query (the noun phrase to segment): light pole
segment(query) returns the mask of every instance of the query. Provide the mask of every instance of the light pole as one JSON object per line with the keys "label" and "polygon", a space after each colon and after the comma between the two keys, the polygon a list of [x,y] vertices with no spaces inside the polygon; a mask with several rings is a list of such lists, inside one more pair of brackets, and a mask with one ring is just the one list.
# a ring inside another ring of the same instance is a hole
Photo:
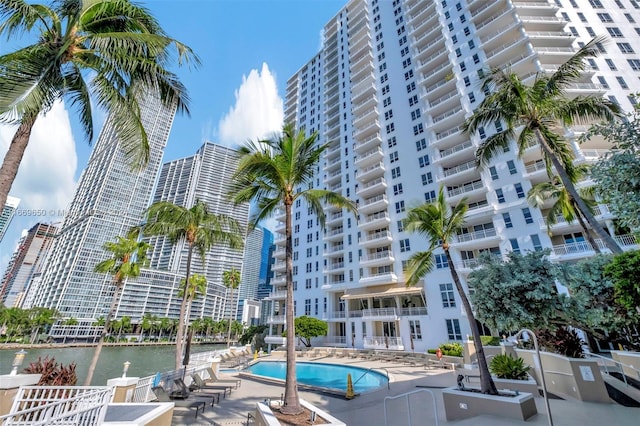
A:
{"label": "light pole", "polygon": [[553,422],[549,402],[548,395],[542,362],[537,338],[534,332],[528,329],[524,328],[516,334],[516,340],[525,332],[532,337],[537,358],[539,366],[540,375],[543,393],[543,397],[548,416],[548,420],[549,426],[553,426]]}

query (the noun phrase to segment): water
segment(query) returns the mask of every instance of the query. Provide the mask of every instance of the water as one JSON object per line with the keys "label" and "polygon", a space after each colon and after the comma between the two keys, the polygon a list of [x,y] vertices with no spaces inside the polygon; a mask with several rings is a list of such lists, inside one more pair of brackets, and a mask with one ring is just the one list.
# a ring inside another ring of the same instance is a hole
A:
{"label": "water", "polygon": [[[158,372],[165,372],[175,369],[175,347],[171,345],[165,346],[133,346],[103,347],[91,384],[99,386],[106,385],[107,380],[112,378],[121,377],[123,368],[123,363],[127,361],[131,362],[127,376],[132,377],[144,377],[152,375]],[[23,367],[28,366],[29,362],[36,362],[39,356],[43,358],[47,355],[58,363],[66,365],[72,362],[77,362],[76,371],[78,378],[78,385],[83,385],[94,351],[94,347],[83,347],[80,348],[28,349]],[[0,374],[8,374],[11,370],[11,366],[16,350],[0,350]],[[215,345],[195,345],[191,347],[191,353],[204,352],[226,348],[226,344],[217,344]]]}
{"label": "water", "polygon": [[[387,384],[387,377],[380,373],[357,367],[331,364],[296,362],[296,369],[297,379],[299,383],[309,385],[340,390],[344,391],[347,387],[347,375],[351,374],[355,393],[361,393],[375,390]],[[252,374],[285,380],[286,372],[286,362],[275,362],[263,361],[252,365],[248,369]]]}

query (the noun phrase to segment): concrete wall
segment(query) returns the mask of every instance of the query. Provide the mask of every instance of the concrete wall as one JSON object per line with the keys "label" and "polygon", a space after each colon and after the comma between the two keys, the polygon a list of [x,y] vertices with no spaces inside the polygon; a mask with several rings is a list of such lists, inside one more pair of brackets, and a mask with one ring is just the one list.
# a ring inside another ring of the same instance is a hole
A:
{"label": "concrete wall", "polygon": [[454,388],[444,389],[442,393],[447,421],[474,417],[486,414],[516,419],[522,421],[534,416],[537,412],[535,401],[532,395],[524,393],[516,396],[495,396],[466,391],[461,391]]}
{"label": "concrete wall", "polygon": [[[547,389],[550,393],[583,401],[605,403],[611,403],[597,361],[588,359],[568,358],[555,353],[541,352],[542,365],[544,370]],[[525,363],[531,366],[530,374],[535,378],[539,385],[541,385],[539,363],[535,351],[516,349],[517,355],[524,359]]]}

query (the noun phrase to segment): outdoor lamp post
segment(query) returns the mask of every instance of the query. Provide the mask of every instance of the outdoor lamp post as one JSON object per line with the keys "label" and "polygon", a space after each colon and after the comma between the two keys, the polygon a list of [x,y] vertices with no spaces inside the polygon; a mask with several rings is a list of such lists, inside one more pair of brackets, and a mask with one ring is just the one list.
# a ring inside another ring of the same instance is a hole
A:
{"label": "outdoor lamp post", "polygon": [[549,402],[548,395],[542,362],[537,338],[534,332],[528,329],[524,328],[517,333],[515,337],[518,339],[522,334],[526,332],[532,337],[537,358],[539,366],[542,387],[543,393],[543,397],[548,415],[548,420],[549,426],[553,426],[553,422]]}
{"label": "outdoor lamp post", "polygon": [[126,378],[126,375],[128,370],[131,363],[128,361],[127,361],[123,363],[123,371],[122,378]]}
{"label": "outdoor lamp post", "polygon": [[16,351],[12,364],[12,370],[10,374],[11,375],[16,375],[19,367],[23,364],[27,352],[23,349],[17,352]]}

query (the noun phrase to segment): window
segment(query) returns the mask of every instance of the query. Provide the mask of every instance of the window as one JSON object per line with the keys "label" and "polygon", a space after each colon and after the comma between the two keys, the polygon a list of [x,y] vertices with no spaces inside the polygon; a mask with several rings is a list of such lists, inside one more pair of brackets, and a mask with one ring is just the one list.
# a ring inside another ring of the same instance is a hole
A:
{"label": "window", "polygon": [[607,64],[610,69],[610,70],[615,71],[617,70],[617,68],[612,60],[607,58],[608,59],[605,59],[606,64]]}
{"label": "window", "polygon": [[463,31],[465,36],[469,36],[470,34],[470,29],[468,27],[464,27]]}
{"label": "window", "polygon": [[421,117],[421,114],[420,109],[417,109],[411,112],[411,119],[414,120],[415,120]]}
{"label": "window", "polygon": [[515,164],[513,160],[508,160],[507,163],[510,174],[513,175],[517,173],[517,168],[516,170]]}
{"label": "window", "polygon": [[419,166],[422,168],[430,164],[429,155],[424,155],[420,157],[419,158]]}
{"label": "window", "polygon": [[579,35],[579,34],[576,28],[571,26],[569,28],[571,33],[573,34],[571,35],[578,37]]}
{"label": "window", "polygon": [[470,82],[470,78],[467,76],[465,76],[463,80],[464,80],[464,83],[466,87],[469,87],[471,83]]}
{"label": "window", "polygon": [[420,322],[419,320],[410,320],[409,323],[411,336],[413,340],[421,340],[422,338]]}
{"label": "window", "polygon": [[395,163],[393,162],[398,161],[398,152],[396,151],[393,152],[389,154],[389,159],[390,163]]}
{"label": "window", "polygon": [[618,38],[623,37],[623,35],[618,27],[608,27],[607,30],[612,38]]}
{"label": "window", "polygon": [[389,124],[388,123],[385,127],[387,135],[388,134],[393,132],[394,130],[395,132],[395,126],[393,122]]}
{"label": "window", "polygon": [[403,193],[403,187],[402,183],[397,184],[393,185],[393,189],[394,195],[399,195]]}
{"label": "window", "polygon": [[424,137],[423,139],[416,141],[416,147],[417,151],[422,151],[420,150],[426,149],[427,145],[426,140]]}
{"label": "window", "polygon": [[398,220],[397,223],[398,232],[403,232],[404,230],[404,221],[402,220]]}
{"label": "window", "polygon": [[489,169],[492,180],[496,180],[499,178],[496,167],[495,166],[491,166]]}
{"label": "window", "polygon": [[542,249],[542,247],[540,239],[538,235],[537,234],[534,234],[530,235],[533,246],[535,251],[541,251]]}
{"label": "window", "polygon": [[525,196],[524,190],[523,189],[522,184],[518,183],[515,183],[514,185],[518,198],[524,198]]}
{"label": "window", "polygon": [[502,215],[505,225],[506,228],[508,229],[513,227],[512,221],[508,212],[504,213],[502,213]]}
{"label": "window", "polygon": [[418,97],[419,96],[415,95],[411,97],[410,97],[408,101],[410,107],[418,104]]}
{"label": "window", "polygon": [[616,76],[616,80],[617,80],[622,89],[628,89],[628,86],[623,77],[619,76]]}
{"label": "window", "polygon": [[478,64],[480,61],[478,54],[474,54],[472,57],[474,64]]}
{"label": "window", "polygon": [[396,213],[400,213],[405,211],[405,204],[403,200],[400,201],[395,203],[395,207]]}
{"label": "window", "polygon": [[615,0],[616,3],[619,8],[624,9],[625,9],[625,8],[621,0]]}
{"label": "window", "polygon": [[433,173],[429,172],[425,174],[422,174],[422,184],[425,185],[433,183],[433,179],[432,174]]}
{"label": "window", "polygon": [[471,39],[468,43],[469,49],[471,50],[475,48],[475,42],[472,40]]}
{"label": "window", "polygon": [[446,324],[448,335],[448,339],[451,340],[462,340],[462,336],[460,327],[458,319],[446,319]]}
{"label": "window", "polygon": [[476,99],[475,100],[475,96],[473,92],[472,92],[468,94],[468,96],[470,103],[474,103]]}
{"label": "window", "polygon": [[311,278],[307,278],[306,280],[305,278],[305,289],[311,289],[312,287],[312,282]]}
{"label": "window", "polygon": [[588,33],[591,37],[595,37],[595,33],[593,29],[590,27],[586,27],[586,29]]}
{"label": "window", "polygon": [[460,69],[462,72],[466,71],[466,65],[464,61],[461,61],[459,65]]}
{"label": "window", "polygon": [[532,216],[530,209],[528,207],[522,209],[523,216],[527,224],[531,224],[534,222]]}
{"label": "window", "polygon": [[462,55],[461,49],[459,48],[457,48],[455,49],[456,57],[461,57]]}
{"label": "window", "polygon": [[617,44],[619,48],[622,53],[634,53],[634,51],[630,44],[628,43],[617,43]]}
{"label": "window", "polygon": [[505,198],[503,192],[503,190],[499,188],[500,189],[496,189],[496,193],[497,199],[499,203],[505,203]]}
{"label": "window", "polygon": [[635,21],[631,14],[627,13],[624,14],[627,19],[630,23],[635,23]]}
{"label": "window", "polygon": [[584,15],[584,14],[579,12],[578,14],[577,14],[579,18],[581,21],[582,22],[587,22],[587,20]]}
{"label": "window", "polygon": [[597,76],[598,80],[601,86],[606,89],[609,89],[609,86],[606,80],[603,76]]}
{"label": "window", "polygon": [[511,238],[513,239],[509,239],[511,247],[513,252],[518,253],[520,253],[520,250],[517,238]]}
{"label": "window", "polygon": [[305,299],[305,315],[311,315],[311,299]]}
{"label": "window", "polygon": [[478,129],[479,136],[481,140],[482,139],[486,138],[486,132],[483,126]]}
{"label": "window", "polygon": [[448,283],[439,285],[444,309],[445,308],[449,308],[456,307],[455,297],[452,283]]}
{"label": "window", "polygon": [[413,127],[413,131],[415,136],[424,132],[424,128],[422,123],[420,123],[414,126]]}
{"label": "window", "polygon": [[407,93],[409,93],[417,88],[415,82],[412,82],[406,86],[407,89]]}
{"label": "window", "polygon": [[434,256],[436,267],[437,269],[441,269],[448,268],[449,266],[447,258],[445,254],[436,254]]}
{"label": "window", "polygon": [[435,201],[436,197],[436,195],[435,190],[432,190],[432,191],[425,193],[425,202],[428,203]]}
{"label": "window", "polygon": [[634,71],[640,71],[640,59],[629,59],[627,60],[629,64]]}
{"label": "window", "polygon": [[391,170],[392,174],[392,179],[393,179],[397,178],[401,176],[400,168],[399,166],[395,168],[394,168]]}
{"label": "window", "polygon": [[593,8],[603,8],[603,6],[600,0],[589,0],[589,2]]}
{"label": "window", "polygon": [[388,147],[391,148],[397,145],[397,140],[395,136],[394,136],[390,138],[389,138],[387,142],[388,142]]}
{"label": "window", "polygon": [[609,23],[614,22],[609,14],[610,13],[597,13],[598,18],[602,21],[600,22]]}
{"label": "window", "polygon": [[570,22],[570,19],[567,13],[563,12],[561,14],[564,21],[569,22]]}
{"label": "window", "polygon": [[410,250],[410,241],[407,237],[407,239],[400,240],[400,251],[403,252],[409,252]]}

